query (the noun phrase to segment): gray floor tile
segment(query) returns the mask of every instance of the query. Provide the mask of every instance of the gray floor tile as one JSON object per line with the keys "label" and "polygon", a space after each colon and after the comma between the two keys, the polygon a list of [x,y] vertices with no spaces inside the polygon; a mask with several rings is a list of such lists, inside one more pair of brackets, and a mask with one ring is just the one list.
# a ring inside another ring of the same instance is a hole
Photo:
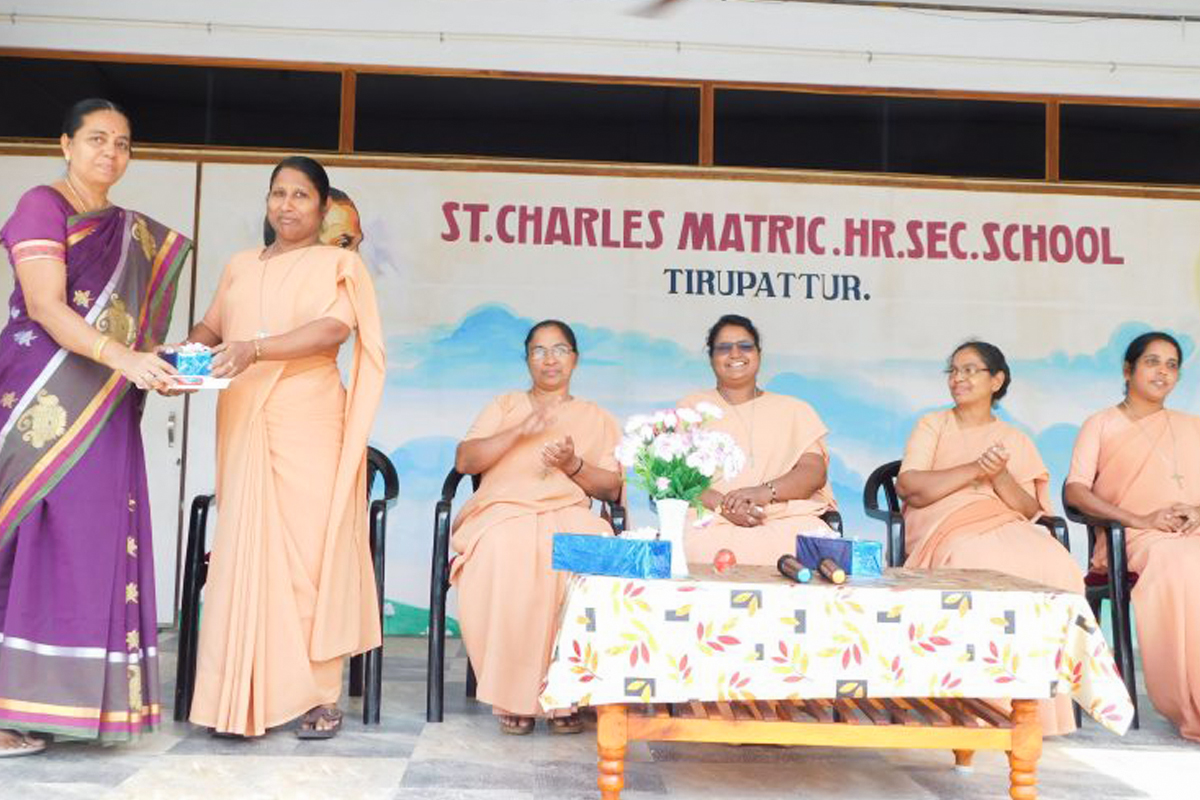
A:
{"label": "gray floor tile", "polygon": [[[907,777],[938,797],[956,800],[968,795],[975,800],[1009,800],[1009,783],[1007,772],[1001,775],[982,773],[978,770],[964,774],[949,768],[912,768],[904,771]],[[1094,772],[1072,772],[1039,770],[1037,788],[1039,796],[1061,800],[1123,800],[1127,798],[1144,798],[1149,796],[1109,776],[1099,775]]]}
{"label": "gray floor tile", "polygon": [[531,793],[535,786],[535,772],[531,765],[518,763],[510,766],[491,763],[482,763],[441,759],[432,759],[423,761],[414,761],[409,764],[401,784],[402,788],[466,789],[478,790],[499,789]]}
{"label": "gray floor tile", "polygon": [[7,770],[2,770],[3,781],[0,785],[0,800],[73,800],[97,800],[104,797],[110,787],[98,783],[76,782],[31,782],[17,781],[10,783]]}
{"label": "gray floor tile", "polygon": [[[541,722],[532,736],[516,737],[501,734],[489,707],[464,697],[465,660],[459,640],[448,641],[444,723],[425,723],[425,639],[388,639],[385,650],[382,725],[363,726],[360,699],[343,698],[347,718],[341,735],[328,742],[297,741],[291,724],[254,740],[219,739],[190,724],[165,721],[162,731],[133,745],[106,748],[68,743],[56,744],[44,755],[0,763],[0,800],[83,798],[90,800],[303,800],[335,797],[371,800],[597,800],[594,719],[579,736],[552,736]],[[968,797],[1000,800],[1008,795],[1007,761],[1002,753],[979,752],[972,774],[954,772],[950,752],[632,742],[627,752],[625,800],[759,800],[784,797],[806,800],[920,800]],[[1180,737],[1142,696],[1143,729],[1118,738],[1089,720],[1076,735],[1047,740],[1038,772],[1043,797],[1127,800],[1146,797],[1174,800],[1200,770],[1200,747]],[[172,701],[173,635],[162,640],[164,699]]]}
{"label": "gray floor tile", "polygon": [[[590,791],[594,794],[598,791],[597,787],[598,769],[595,761],[587,762],[533,761],[535,779],[534,790],[541,796],[554,796],[555,792],[584,794]],[[624,775],[626,790],[652,794],[661,796],[667,792],[656,764],[626,762]]]}

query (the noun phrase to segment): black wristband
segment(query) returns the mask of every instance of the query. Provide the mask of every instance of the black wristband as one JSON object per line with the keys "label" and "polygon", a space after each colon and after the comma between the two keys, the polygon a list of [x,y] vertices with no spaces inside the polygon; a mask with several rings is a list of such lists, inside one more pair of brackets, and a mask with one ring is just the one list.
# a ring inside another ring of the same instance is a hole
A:
{"label": "black wristband", "polygon": [[582,469],[584,465],[584,460],[579,456],[579,464],[576,469],[566,476],[570,478],[574,478]]}

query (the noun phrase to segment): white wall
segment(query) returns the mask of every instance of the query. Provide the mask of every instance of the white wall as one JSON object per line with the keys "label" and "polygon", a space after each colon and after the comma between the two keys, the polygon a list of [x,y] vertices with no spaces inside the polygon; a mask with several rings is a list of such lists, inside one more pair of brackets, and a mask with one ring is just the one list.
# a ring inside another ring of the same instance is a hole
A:
{"label": "white wall", "polygon": [[[637,14],[650,0],[363,0],[351,3],[209,0],[203,4],[136,0],[100,5],[84,0],[11,0],[0,12],[0,46],[349,63],[802,83],[1200,99],[1200,23],[924,10],[800,2],[682,0],[655,17]],[[1200,11],[1195,0],[1153,0],[1145,5],[1127,0],[1044,0],[1026,5],[1122,11],[1141,7],[1165,13]]]}

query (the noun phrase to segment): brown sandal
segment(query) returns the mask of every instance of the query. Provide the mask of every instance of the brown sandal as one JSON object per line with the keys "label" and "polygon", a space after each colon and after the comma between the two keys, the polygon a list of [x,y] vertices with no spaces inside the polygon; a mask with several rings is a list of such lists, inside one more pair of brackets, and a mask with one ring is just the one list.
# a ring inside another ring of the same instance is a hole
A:
{"label": "brown sandal", "polygon": [[583,731],[583,722],[578,713],[573,713],[566,716],[558,717],[553,717],[548,720],[549,729],[552,733],[561,734],[577,734]]}
{"label": "brown sandal", "polygon": [[[321,706],[317,706],[305,714],[302,718],[300,728],[295,732],[298,738],[311,740],[330,739],[337,735],[342,725],[343,713],[340,709]],[[330,727],[318,728],[318,724],[322,721],[328,723]]]}
{"label": "brown sandal", "polygon": [[516,715],[499,715],[498,718],[501,732],[512,735],[528,735],[533,731],[535,724],[535,718]]}

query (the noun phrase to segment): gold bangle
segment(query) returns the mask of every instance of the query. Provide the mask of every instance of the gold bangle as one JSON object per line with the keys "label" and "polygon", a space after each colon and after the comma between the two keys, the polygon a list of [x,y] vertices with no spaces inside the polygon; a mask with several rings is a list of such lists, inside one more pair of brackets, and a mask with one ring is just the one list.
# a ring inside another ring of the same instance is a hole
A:
{"label": "gold bangle", "polygon": [[102,335],[94,341],[92,348],[92,360],[102,364],[101,357],[105,349],[111,340],[109,336],[105,335]]}
{"label": "gold bangle", "polygon": [[254,351],[254,360],[256,364],[261,358],[261,339],[256,337],[253,341]]}

